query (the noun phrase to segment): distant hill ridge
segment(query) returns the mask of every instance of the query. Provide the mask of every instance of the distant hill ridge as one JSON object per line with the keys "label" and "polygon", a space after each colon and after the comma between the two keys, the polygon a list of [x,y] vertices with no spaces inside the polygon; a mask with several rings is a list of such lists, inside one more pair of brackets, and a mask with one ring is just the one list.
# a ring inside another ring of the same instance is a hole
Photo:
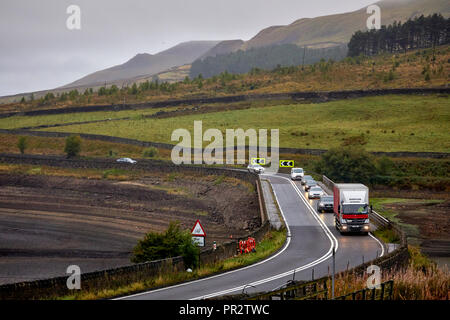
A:
{"label": "distant hill ridge", "polygon": [[[75,88],[79,90],[83,90],[90,87],[97,88],[104,85],[118,84],[126,85],[138,81],[144,77],[148,79],[155,75],[160,74],[173,68],[188,65],[197,60],[254,48],[259,48],[287,44],[294,44],[298,46],[306,46],[311,49],[318,49],[344,45],[348,43],[355,32],[361,30],[366,30],[366,21],[369,16],[364,8],[356,11],[313,18],[302,18],[288,25],[280,26],[271,26],[262,30],[248,41],[238,40],[212,41],[194,41],[182,43],[174,47],[154,55],[142,52],[123,64],[93,73],[62,87],[51,90],[46,90],[39,92],[39,96],[50,91],[59,92]],[[381,19],[383,25],[388,25],[396,21],[402,21],[422,15],[429,15],[435,13],[439,13],[446,17],[450,17],[450,0],[383,0],[375,3],[381,8]],[[181,72],[168,72],[169,78],[173,80],[183,80],[178,77],[187,75],[189,71],[184,66]],[[0,102],[18,101],[24,96],[28,97],[32,93],[15,95],[1,98]]]}
{"label": "distant hill ridge", "polygon": [[[99,85],[119,80],[132,78],[144,75],[150,75],[159,73],[174,67],[192,63],[196,60],[253,48],[258,48],[276,45],[291,44],[313,48],[324,48],[344,45],[350,41],[352,35],[359,30],[366,30],[366,22],[369,16],[365,8],[356,11],[313,18],[303,18],[284,26],[271,26],[262,30],[249,41],[237,40],[213,41],[194,41],[182,43],[174,47],[154,55],[146,54],[138,54],[124,64],[96,72],[63,87],[64,88],[84,86],[92,84]],[[446,0],[384,0],[374,3],[381,8],[381,19],[383,25],[391,24],[395,21],[403,21],[422,14],[427,15],[438,12],[446,17],[450,16],[450,1]]]}
{"label": "distant hill ridge", "polygon": [[200,57],[209,50],[217,45],[220,41],[193,41],[183,43],[154,55],[145,53],[139,54],[123,64],[93,73],[82,78],[63,87],[64,88],[83,86],[94,84],[108,83],[116,80],[132,78],[144,75],[155,74],[174,67],[190,63]]}
{"label": "distant hill ridge", "polygon": [[[367,30],[366,23],[369,16],[366,7],[353,12],[331,15],[313,18],[303,18],[295,21],[289,25],[281,26],[271,26],[262,30],[250,40],[243,42],[240,48],[231,45],[227,53],[222,47],[221,54],[231,53],[236,51],[269,46],[287,44],[295,44],[299,46],[307,46],[311,48],[322,48],[345,44],[349,42],[354,32],[361,30]],[[391,24],[395,21],[405,21],[411,18],[422,15],[429,15],[435,13],[440,13],[445,17],[450,17],[450,1],[446,0],[383,0],[375,3],[381,8],[381,21],[382,25],[387,25]],[[213,56],[218,46],[226,47],[227,43],[221,42],[204,55],[204,57]]]}

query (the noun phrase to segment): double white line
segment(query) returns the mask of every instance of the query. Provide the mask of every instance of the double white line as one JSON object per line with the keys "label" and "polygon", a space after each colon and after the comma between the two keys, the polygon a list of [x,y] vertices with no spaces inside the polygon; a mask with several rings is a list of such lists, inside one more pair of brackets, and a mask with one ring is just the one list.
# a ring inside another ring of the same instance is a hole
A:
{"label": "double white line", "polygon": [[289,179],[284,177],[279,177],[289,181],[294,188],[298,194],[300,198],[305,204],[308,208],[310,212],[319,224],[326,234],[329,239],[331,244],[331,248],[330,249],[332,255],[333,248],[333,246],[336,252],[339,246],[338,240],[336,238],[332,233],[328,227],[319,216],[312,206],[311,205],[306,199],[301,191],[298,187],[293,181]]}

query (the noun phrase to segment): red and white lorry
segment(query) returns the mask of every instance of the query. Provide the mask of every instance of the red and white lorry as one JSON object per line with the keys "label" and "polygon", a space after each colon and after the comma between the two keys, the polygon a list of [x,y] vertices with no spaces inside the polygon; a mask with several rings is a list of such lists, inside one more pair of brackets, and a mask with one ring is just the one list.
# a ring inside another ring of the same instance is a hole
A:
{"label": "red and white lorry", "polygon": [[362,184],[343,183],[345,184],[334,184],[334,205],[335,227],[342,233],[348,233],[355,232],[368,234],[370,230],[369,211],[369,188]]}

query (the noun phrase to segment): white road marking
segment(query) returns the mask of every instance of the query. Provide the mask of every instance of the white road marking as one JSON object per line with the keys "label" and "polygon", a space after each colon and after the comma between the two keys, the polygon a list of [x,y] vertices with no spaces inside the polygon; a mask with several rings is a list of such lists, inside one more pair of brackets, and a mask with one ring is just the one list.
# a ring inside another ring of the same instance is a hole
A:
{"label": "white road marking", "polygon": [[305,204],[308,208],[310,212],[322,228],[328,237],[332,245],[331,250],[333,249],[333,244],[335,248],[335,252],[337,252],[339,246],[339,242],[329,229],[328,227],[319,216],[312,206],[311,205],[305,198],[303,194],[298,187],[294,182],[287,178],[278,176],[279,177],[281,178],[289,181],[296,191],[301,199]]}
{"label": "white road marking", "polygon": [[370,233],[369,232],[369,236],[373,238],[376,242],[377,241],[381,248],[381,253],[380,257],[382,257],[384,254],[385,250],[383,244],[374,236]]}

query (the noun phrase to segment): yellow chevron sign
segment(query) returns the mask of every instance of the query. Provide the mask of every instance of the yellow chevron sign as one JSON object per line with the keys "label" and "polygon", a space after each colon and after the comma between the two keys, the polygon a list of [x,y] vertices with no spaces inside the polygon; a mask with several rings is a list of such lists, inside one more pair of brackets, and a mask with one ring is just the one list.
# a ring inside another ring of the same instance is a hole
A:
{"label": "yellow chevron sign", "polygon": [[251,164],[255,165],[257,164],[261,165],[265,165],[266,163],[266,159],[264,158],[252,158],[251,160]]}
{"label": "yellow chevron sign", "polygon": [[294,166],[294,161],[292,160],[280,160],[280,167],[285,168],[293,168]]}

